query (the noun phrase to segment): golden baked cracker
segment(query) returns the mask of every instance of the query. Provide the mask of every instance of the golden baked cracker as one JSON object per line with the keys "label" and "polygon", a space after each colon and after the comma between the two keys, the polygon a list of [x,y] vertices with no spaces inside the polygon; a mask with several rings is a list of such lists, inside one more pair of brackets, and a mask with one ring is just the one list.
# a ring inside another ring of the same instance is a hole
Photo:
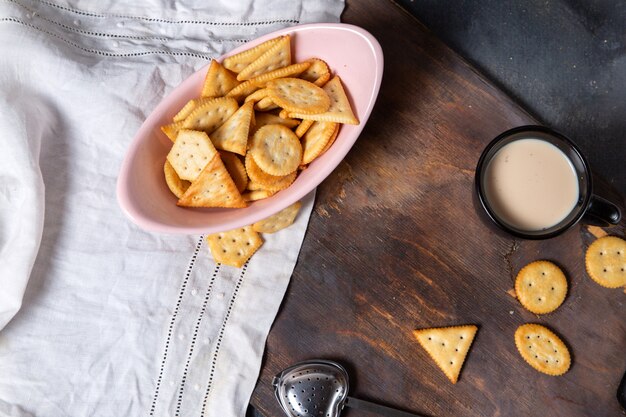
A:
{"label": "golden baked cracker", "polygon": [[279,108],[269,97],[266,97],[255,103],[255,110],[262,111],[268,111],[273,110]]}
{"label": "golden baked cracker", "polygon": [[173,118],[173,122],[181,122],[189,116],[198,106],[208,102],[214,99],[216,97],[203,97],[205,98],[193,99],[189,100],[185,105]]}
{"label": "golden baked cracker", "polygon": [[298,201],[277,213],[263,220],[257,222],[252,225],[253,230],[262,233],[274,233],[289,226],[294,222],[295,218],[301,207],[302,203]]}
{"label": "golden baked cracker", "polygon": [[271,196],[276,193],[274,191],[262,190],[253,190],[255,191],[250,191],[242,194],[242,198],[247,202],[262,200]]}
{"label": "golden baked cracker", "polygon": [[247,147],[248,138],[252,119],[254,111],[252,102],[248,102],[243,105],[216,130],[211,134],[210,138],[217,149],[233,152],[241,155],[245,155]]}
{"label": "golden baked cracker", "polygon": [[286,119],[290,118],[289,113],[287,110],[283,109],[278,114],[279,117],[285,119]]}
{"label": "golden baked cracker", "polygon": [[180,178],[170,163],[166,159],[164,166],[164,172],[166,183],[171,192],[178,198],[182,196],[189,187],[191,183],[185,180],[181,180]]}
{"label": "golden baked cracker", "polygon": [[214,131],[233,115],[239,107],[236,100],[232,98],[223,97],[210,100],[196,107],[188,117],[183,122],[183,128],[203,131],[210,135]]}
{"label": "golden baked cracker", "polygon": [[616,288],[626,285],[626,241],[618,237],[612,236],[606,236],[595,240],[589,247],[586,252],[585,261],[587,273],[597,283],[607,288]]}
{"label": "golden baked cracker", "polygon": [[316,121],[310,120],[302,120],[297,127],[295,131],[296,135],[300,138],[304,135],[313,124]]}
{"label": "golden baked cracker", "polygon": [[206,75],[201,94],[202,97],[220,97],[226,95],[231,90],[239,85],[240,83],[237,79],[235,74],[222,66],[218,61],[212,60]]}
{"label": "golden baked cracker", "polygon": [[246,103],[250,101],[257,102],[267,97],[268,95],[268,90],[264,88],[257,90],[253,93],[247,96],[244,100]]}
{"label": "golden baked cracker", "polygon": [[254,189],[248,187],[248,189],[255,190],[279,191],[286,188],[293,183],[298,173],[294,172],[284,176],[275,176],[268,174],[259,168],[251,154],[249,152],[245,158],[245,165],[246,171],[251,181],[261,186]]}
{"label": "golden baked cracker", "polygon": [[276,115],[269,113],[261,112],[255,114],[256,121],[255,130],[257,130],[266,125],[273,124],[279,124],[291,129],[298,125],[299,121],[295,119],[288,118],[284,119]]}
{"label": "golden baked cracker", "polygon": [[251,226],[246,226],[241,228],[236,229],[226,232],[222,232],[206,236],[206,240],[215,261],[223,264],[241,268],[263,243],[261,236],[253,230]]}
{"label": "golden baked cracker", "polygon": [[173,142],[175,142],[179,131],[183,128],[183,122],[177,122],[166,125],[160,127],[161,131]]}
{"label": "golden baked cracker", "polygon": [[230,97],[235,99],[239,102],[243,102],[245,98],[255,92],[258,88],[256,85],[249,81],[245,81],[227,93],[225,97]]}
{"label": "golden baked cracker", "polygon": [[181,130],[168,155],[167,159],[181,179],[193,182],[200,174],[203,169],[213,158],[218,153],[209,138],[204,132],[192,130]]}
{"label": "golden baked cracker", "polygon": [[559,337],[546,327],[536,324],[524,324],[517,328],[514,337],[516,346],[523,359],[531,366],[538,371],[550,375],[556,376],[564,374],[569,369],[571,362],[569,350]]}
{"label": "golden baked cracker", "polygon": [[260,56],[239,72],[237,79],[240,81],[252,79],[268,72],[287,66],[291,64],[291,50],[290,35],[284,35],[273,45]]}
{"label": "golden baked cracker", "polygon": [[256,131],[250,141],[250,147],[249,152],[253,157],[258,166],[268,174],[277,176],[286,175],[296,171],[302,160],[302,146],[298,138],[293,131],[283,125],[267,125],[262,127]]}
{"label": "golden baked cracker", "polygon": [[289,111],[289,117],[304,119],[323,121],[329,121],[347,124],[359,124],[358,120],[354,115],[348,99],[343,88],[339,77],[336,76],[324,85],[323,89],[330,98],[330,106],[328,110],[323,113],[317,114],[311,114],[304,112],[299,112]]}
{"label": "golden baked cracker", "polygon": [[281,37],[276,37],[258,45],[255,47],[241,52],[235,55],[228,57],[223,60],[223,66],[229,70],[238,73],[253,62],[278,42],[280,41]]}
{"label": "golden baked cracker", "polygon": [[336,124],[335,130],[333,134],[328,142],[325,147],[320,154],[321,155],[325,153],[333,144],[335,141],[337,137],[341,126],[340,124]]}
{"label": "golden baked cracker", "polygon": [[246,189],[248,185],[248,177],[243,163],[240,159],[236,154],[224,151],[218,152],[228,172],[240,193]]}
{"label": "golden baked cracker", "polygon": [[269,92],[269,96],[272,100],[276,104],[289,112],[306,114],[321,113],[326,112],[330,107],[331,101],[329,95],[323,89],[308,81],[296,78],[282,78],[268,82],[266,87]]}
{"label": "golden baked cracker", "polygon": [[515,284],[515,290],[517,298],[524,307],[531,312],[537,314],[544,314],[549,313],[557,309],[564,302],[568,287],[566,278],[563,272],[553,263],[546,261],[536,261],[527,265],[519,271]]}
{"label": "golden baked cracker", "polygon": [[417,340],[453,384],[457,382],[463,364],[468,353],[475,335],[478,329],[476,325],[464,325],[460,326],[415,330],[413,333]]}
{"label": "golden baked cracker", "polygon": [[333,122],[322,122],[316,121],[307,131],[301,139],[303,154],[301,164],[308,164],[320,155],[334,133],[337,124]]}
{"label": "golden baked cracker", "polygon": [[331,77],[331,73],[326,73],[321,76],[316,80],[313,83],[318,86],[321,87],[322,87],[329,81]]}
{"label": "golden baked cracker", "polygon": [[330,69],[326,62],[318,58],[311,58],[304,62],[309,62],[311,65],[298,77],[313,83],[321,77],[326,74],[330,74]]}
{"label": "golden baked cracker", "polygon": [[294,77],[298,76],[306,70],[311,66],[311,62],[303,62],[294,64],[268,72],[253,78],[249,80],[256,85],[260,87],[264,87],[269,81],[280,78],[290,77]]}
{"label": "golden baked cracker", "polygon": [[248,206],[242,198],[233,180],[226,169],[218,153],[216,153],[212,160],[208,163],[196,180],[192,182],[189,188],[179,200],[176,205],[188,207],[212,207],[235,208],[242,208]]}

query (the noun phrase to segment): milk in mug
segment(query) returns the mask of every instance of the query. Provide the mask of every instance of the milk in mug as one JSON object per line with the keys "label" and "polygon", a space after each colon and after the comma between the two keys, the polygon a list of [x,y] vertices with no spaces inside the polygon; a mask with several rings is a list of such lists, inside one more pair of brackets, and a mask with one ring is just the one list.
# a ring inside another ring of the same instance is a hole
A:
{"label": "milk in mug", "polygon": [[573,211],[579,198],[579,186],[575,169],[571,161],[559,148],[544,140],[528,138],[516,140],[502,147],[491,159],[486,169],[484,180],[485,195],[492,210],[501,221],[519,230],[526,231],[537,231],[547,229],[560,223]]}

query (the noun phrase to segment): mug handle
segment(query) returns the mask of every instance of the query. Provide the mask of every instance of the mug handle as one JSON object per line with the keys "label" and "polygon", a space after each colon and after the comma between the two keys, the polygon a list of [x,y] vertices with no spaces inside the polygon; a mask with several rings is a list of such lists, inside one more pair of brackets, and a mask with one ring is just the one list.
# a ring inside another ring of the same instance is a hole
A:
{"label": "mug handle", "polygon": [[614,204],[605,199],[594,194],[591,199],[585,215],[586,216],[591,218],[593,224],[603,227],[605,227],[611,224],[618,224],[621,219],[621,210]]}

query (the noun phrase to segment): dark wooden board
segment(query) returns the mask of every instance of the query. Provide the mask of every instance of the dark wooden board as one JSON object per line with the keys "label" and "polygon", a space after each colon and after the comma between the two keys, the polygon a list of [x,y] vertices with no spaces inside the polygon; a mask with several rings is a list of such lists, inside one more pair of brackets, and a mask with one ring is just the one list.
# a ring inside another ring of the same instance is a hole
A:
{"label": "dark wooden board", "polygon": [[[473,180],[475,164],[484,146],[499,133],[514,126],[533,123],[531,117],[412,18],[388,1],[349,1],[342,20],[366,28],[380,41],[385,55],[385,72],[378,102],[360,139],[336,171],[319,187],[314,213],[284,302],[268,339],[265,360],[251,403],[267,417],[283,415],[273,395],[271,381],[274,374],[297,361],[313,358],[329,358],[341,361],[349,369],[352,395],[432,416],[620,416],[615,390],[626,367],[626,294],[620,289],[608,291],[586,277],[583,260],[585,248],[594,238],[585,226],[577,226],[558,238],[539,242],[514,239],[490,228],[474,205]],[[516,272],[524,265],[535,259],[551,259],[565,270],[571,287],[564,305],[550,315],[536,316],[523,309],[510,294]],[[451,384],[411,336],[414,328],[468,324],[476,324],[480,328],[457,385]],[[545,324],[563,337],[573,354],[573,366],[566,375],[554,378],[537,372],[520,359],[512,339],[516,327],[527,322]],[[606,231],[623,237],[624,223]],[[347,410],[344,416],[366,415]]]}

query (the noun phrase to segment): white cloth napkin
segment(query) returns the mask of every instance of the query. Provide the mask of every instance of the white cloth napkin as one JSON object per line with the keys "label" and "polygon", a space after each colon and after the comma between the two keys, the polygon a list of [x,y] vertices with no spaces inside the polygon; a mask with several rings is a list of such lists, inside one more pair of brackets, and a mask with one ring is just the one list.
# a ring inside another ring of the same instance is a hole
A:
{"label": "white cloth napkin", "polygon": [[295,264],[313,203],[313,194],[306,198],[294,226],[266,237],[265,244],[244,269],[215,265],[201,236],[165,236],[142,231],[123,216],[114,196],[117,174],[127,146],[143,120],[167,92],[212,58],[263,34],[294,24],[339,21],[343,0],[209,1],[71,1],[56,4],[45,0],[0,0],[0,330],[0,416],[243,416],[258,375],[264,343]]}

